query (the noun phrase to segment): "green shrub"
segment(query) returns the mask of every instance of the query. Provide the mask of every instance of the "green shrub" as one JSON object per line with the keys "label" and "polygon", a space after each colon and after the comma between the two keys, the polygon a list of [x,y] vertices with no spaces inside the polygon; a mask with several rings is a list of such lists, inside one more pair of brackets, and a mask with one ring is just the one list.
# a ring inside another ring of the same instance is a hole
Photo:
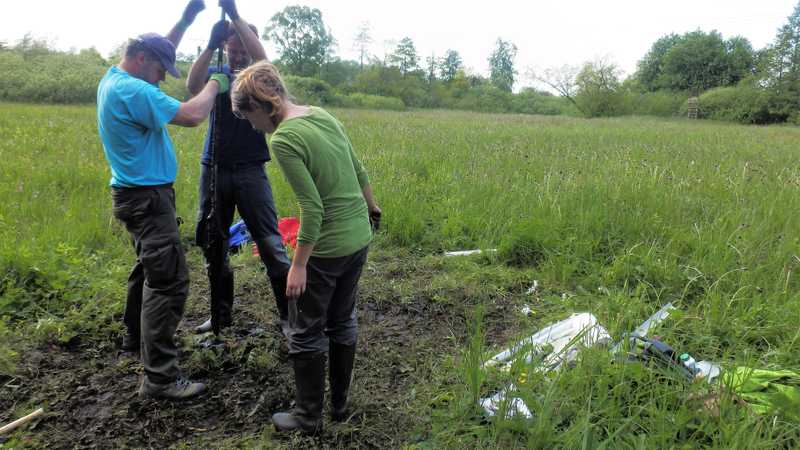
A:
{"label": "green shrub", "polygon": [[513,95],[490,85],[481,85],[473,88],[466,92],[465,95],[456,101],[453,106],[458,109],[477,111],[500,113],[509,112],[512,98]]}
{"label": "green shrub", "polygon": [[608,117],[624,115],[629,113],[626,107],[625,96],[622,91],[609,89],[584,89],[577,94],[575,99],[586,117]]}
{"label": "green shrub", "polygon": [[327,83],[318,79],[288,75],[283,77],[289,92],[298,102],[305,104],[323,105],[330,104],[334,97],[334,92],[332,87]]}
{"label": "green shrub", "polygon": [[[732,121],[747,124],[764,124],[782,122],[787,119],[786,115],[774,111],[775,98],[768,90],[748,84],[741,84],[734,87],[721,87],[710,90],[698,97],[698,117],[719,120]],[[685,105],[682,110],[687,110]]]}
{"label": "green shrub", "polygon": [[108,68],[104,60],[89,52],[77,54],[54,52],[38,52],[29,54],[13,51],[0,51],[0,65],[5,69],[0,81],[0,100],[43,103],[90,103],[95,101],[97,84]]}
{"label": "green shrub", "polygon": [[386,110],[393,110],[398,111],[406,109],[403,101],[399,98],[379,96],[360,93],[353,93],[348,95],[336,95],[333,100],[332,105],[347,108]]}
{"label": "green shrub", "polygon": [[626,110],[631,114],[637,115],[667,117],[675,116],[680,114],[683,106],[689,97],[688,93],[683,92],[663,91],[641,93],[635,92],[629,92],[625,93]]}
{"label": "green shrub", "polygon": [[553,115],[558,115],[565,114],[570,107],[568,101],[562,97],[547,95],[528,89],[525,89],[518,94],[512,96],[510,100],[510,111],[515,113],[524,114]]}
{"label": "green shrub", "polygon": [[[98,84],[113,62],[104,60],[95,50],[83,50],[76,54],[41,49],[34,52],[10,51],[0,51],[0,66],[5,68],[0,80],[0,100],[19,102],[64,104],[95,103]],[[168,76],[161,84],[161,89],[169,95],[180,100],[187,100],[189,96],[185,84],[185,78],[178,79]],[[181,63],[181,73],[188,74],[188,66]]]}

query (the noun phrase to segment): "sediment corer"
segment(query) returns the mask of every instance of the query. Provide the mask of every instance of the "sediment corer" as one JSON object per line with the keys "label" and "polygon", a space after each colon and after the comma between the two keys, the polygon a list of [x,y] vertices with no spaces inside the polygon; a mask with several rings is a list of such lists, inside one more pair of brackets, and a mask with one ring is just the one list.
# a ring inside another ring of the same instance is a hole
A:
{"label": "sediment corer", "polygon": [[[222,230],[218,214],[218,193],[217,184],[219,160],[218,143],[219,145],[222,122],[222,96],[218,95],[215,100],[213,128],[209,149],[212,168],[208,191],[210,202],[209,214],[206,218],[207,243],[209,250],[209,258],[221,265],[227,251],[227,246],[219,243],[222,239]],[[219,295],[210,295],[211,323],[214,334],[218,335],[221,328],[221,304]],[[223,73],[223,42],[220,46],[217,50],[217,69],[219,73]],[[217,279],[216,286],[220,285],[222,270],[216,270],[211,276]],[[221,21],[225,20],[225,9],[221,10]]]}
{"label": "sediment corer", "polygon": [[679,354],[670,346],[662,341],[658,338],[649,339],[640,337],[636,337],[637,344],[640,348],[640,353],[628,353],[629,360],[634,360],[657,361],[668,367],[676,369],[687,381],[695,381],[702,380],[709,384],[715,383],[721,373],[721,366],[716,363],[704,360],[696,361],[690,354],[686,353]]}
{"label": "sediment corer", "polygon": [[626,343],[630,349],[635,345],[638,338],[646,338],[651,329],[658,325],[668,318],[671,311],[676,309],[674,305],[671,302],[665,305],[641,324],[631,333],[624,336],[611,350],[611,354],[616,354],[625,349]]}
{"label": "sediment corer", "polygon": [[672,347],[658,339],[649,339],[641,337],[636,337],[637,341],[643,344],[642,358],[647,361],[652,361],[674,369],[689,381],[693,380],[697,374],[695,359],[686,353],[679,355]]}

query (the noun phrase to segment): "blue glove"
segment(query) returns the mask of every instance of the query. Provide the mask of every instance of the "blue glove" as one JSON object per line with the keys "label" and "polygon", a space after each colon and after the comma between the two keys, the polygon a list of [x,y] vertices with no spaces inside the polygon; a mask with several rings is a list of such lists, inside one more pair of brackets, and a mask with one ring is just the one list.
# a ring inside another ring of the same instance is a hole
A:
{"label": "blue glove", "polygon": [[208,49],[217,49],[221,47],[225,41],[230,35],[231,31],[229,22],[225,20],[221,20],[214,25],[212,29],[210,38],[208,44]]}
{"label": "blue glove", "polygon": [[185,9],[182,16],[181,22],[187,27],[193,23],[196,17],[201,11],[205,9],[205,5],[203,0],[190,0]]}
{"label": "blue glove", "polygon": [[235,0],[220,0],[219,5],[225,12],[231,20],[237,20],[241,16],[239,16],[235,2]]}

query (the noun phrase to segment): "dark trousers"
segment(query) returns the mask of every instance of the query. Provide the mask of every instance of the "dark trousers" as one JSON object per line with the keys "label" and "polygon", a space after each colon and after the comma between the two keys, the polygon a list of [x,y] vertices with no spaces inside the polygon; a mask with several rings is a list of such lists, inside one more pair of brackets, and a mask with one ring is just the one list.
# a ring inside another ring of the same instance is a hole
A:
{"label": "dark trousers", "polygon": [[311,257],[307,264],[307,275],[306,290],[297,301],[289,301],[289,327],[287,335],[289,342],[289,351],[291,355],[309,354],[327,352],[330,341],[343,346],[355,345],[357,338],[357,319],[355,307],[359,280],[367,258],[368,246],[348,256],[332,258]]}
{"label": "dark trousers", "polygon": [[[233,221],[234,213],[237,208],[258,248],[260,256],[270,278],[285,277],[290,267],[290,263],[278,229],[277,214],[270,185],[263,164],[245,164],[233,166],[219,165],[216,179],[217,194],[216,209],[221,237],[215,241],[225,249],[212,249],[208,244],[208,228],[207,219],[211,205],[208,188],[213,167],[202,164],[199,195],[200,203],[196,233],[196,240],[204,253],[212,298],[218,299],[222,315],[220,323],[224,326],[230,325],[233,301],[234,277],[228,261],[228,250],[229,229]],[[221,260],[216,260],[211,255],[221,255]]]}
{"label": "dark trousers", "polygon": [[150,382],[163,384],[174,381],[178,375],[178,350],[173,338],[182,317],[189,288],[189,276],[183,249],[181,245],[175,209],[175,195],[171,185],[154,188],[112,188],[113,215],[125,225],[132,238],[137,258],[128,280],[128,291],[124,317],[124,322],[130,335],[140,340],[142,362]]}

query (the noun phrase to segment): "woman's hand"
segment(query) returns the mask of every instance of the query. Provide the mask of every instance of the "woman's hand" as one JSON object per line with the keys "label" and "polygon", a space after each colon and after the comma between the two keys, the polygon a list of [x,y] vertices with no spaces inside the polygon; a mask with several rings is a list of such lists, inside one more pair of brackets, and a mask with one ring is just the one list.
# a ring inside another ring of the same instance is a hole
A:
{"label": "woman's hand", "polygon": [[369,214],[369,221],[372,228],[375,232],[379,229],[382,212],[380,208],[379,208],[377,204],[373,204],[368,206]]}
{"label": "woman's hand", "polygon": [[290,268],[287,281],[287,286],[286,295],[289,301],[298,299],[306,290],[307,274],[306,266],[293,265]]}

